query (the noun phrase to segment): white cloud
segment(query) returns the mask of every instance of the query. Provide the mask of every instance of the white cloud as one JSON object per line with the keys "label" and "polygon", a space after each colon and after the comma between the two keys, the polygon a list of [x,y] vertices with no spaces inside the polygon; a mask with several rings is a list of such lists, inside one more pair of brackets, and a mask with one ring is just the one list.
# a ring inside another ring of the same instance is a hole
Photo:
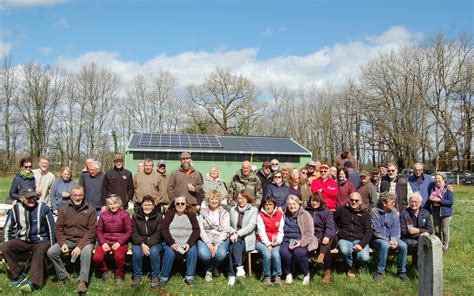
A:
{"label": "white cloud", "polygon": [[12,45],[8,43],[2,42],[0,42],[0,58],[3,58],[4,56],[8,56],[11,51],[12,47]]}
{"label": "white cloud", "polygon": [[70,27],[69,22],[65,19],[60,19],[53,23],[54,28],[55,27],[64,28],[66,29]]}
{"label": "white cloud", "polygon": [[67,0],[0,0],[0,8],[15,7],[27,7],[48,6],[53,6],[57,4],[61,4],[69,1]]}
{"label": "white cloud", "polygon": [[369,36],[364,39],[331,45],[306,55],[291,55],[275,57],[265,60],[257,59],[259,48],[245,48],[238,50],[217,50],[213,52],[197,51],[184,52],[176,55],[161,54],[141,64],[133,61],[121,61],[119,54],[114,52],[89,52],[78,57],[68,58],[58,58],[57,65],[73,71],[78,71],[83,64],[91,62],[104,66],[119,74],[124,84],[131,81],[134,75],[141,73],[156,73],[162,70],[166,70],[176,75],[178,84],[182,87],[191,84],[201,84],[216,67],[229,67],[236,73],[243,74],[257,84],[264,91],[270,82],[280,85],[284,85],[291,89],[296,89],[302,85],[323,85],[329,83],[336,86],[344,84],[348,78],[357,78],[360,74],[360,67],[376,56],[381,52],[398,48],[407,43],[420,39],[420,34],[411,32],[401,27],[394,27],[377,36]]}

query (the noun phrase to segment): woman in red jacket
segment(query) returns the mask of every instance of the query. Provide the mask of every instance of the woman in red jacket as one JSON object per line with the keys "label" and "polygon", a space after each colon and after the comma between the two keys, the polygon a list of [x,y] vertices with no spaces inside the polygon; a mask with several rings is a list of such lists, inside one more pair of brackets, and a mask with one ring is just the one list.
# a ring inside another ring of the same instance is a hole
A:
{"label": "woman in red jacket", "polygon": [[357,191],[353,183],[348,180],[349,173],[348,173],[347,169],[343,168],[339,168],[337,173],[338,177],[338,186],[339,192],[337,198],[336,205],[337,209],[343,207],[349,203],[349,197],[352,192],[356,192]]}
{"label": "woman in red jacket", "polygon": [[125,261],[128,248],[128,242],[132,233],[132,225],[130,216],[123,208],[121,199],[117,194],[112,194],[106,201],[107,210],[100,215],[97,227],[97,233],[98,243],[93,257],[93,261],[101,273],[103,280],[107,281],[111,279],[111,276],[105,263],[105,258],[106,254],[110,253],[114,255],[115,265],[115,276],[117,285],[123,285]]}

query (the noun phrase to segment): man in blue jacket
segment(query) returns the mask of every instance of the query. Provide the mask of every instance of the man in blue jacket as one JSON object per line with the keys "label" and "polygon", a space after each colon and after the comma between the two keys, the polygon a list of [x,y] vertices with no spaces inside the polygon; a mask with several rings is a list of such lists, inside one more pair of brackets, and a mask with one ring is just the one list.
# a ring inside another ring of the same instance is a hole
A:
{"label": "man in blue jacket", "polygon": [[[42,286],[44,281],[44,263],[47,251],[51,244],[55,244],[55,236],[54,232],[55,224],[54,218],[51,209],[45,204],[36,200],[36,193],[34,189],[30,188],[26,188],[21,191],[20,196],[21,203],[15,204],[8,214],[4,227],[2,251],[5,259],[9,267],[12,278],[11,287],[21,287],[21,291],[27,293]],[[21,273],[17,264],[18,260],[18,255],[27,252],[32,252],[31,266],[29,270],[28,279]]]}
{"label": "man in blue jacket", "polygon": [[430,175],[423,173],[424,167],[422,163],[415,163],[414,170],[413,174],[408,177],[408,182],[413,192],[419,192],[422,198],[422,207],[424,206],[429,197],[429,193],[428,192],[430,184],[434,183],[434,178]]}
{"label": "man in blue jacket", "polygon": [[388,192],[384,192],[379,196],[378,206],[371,210],[372,224],[374,232],[373,245],[377,252],[377,263],[376,272],[374,275],[374,279],[377,283],[381,283],[384,272],[385,273],[387,257],[390,250],[397,250],[398,261],[397,264],[397,273],[399,278],[404,281],[408,280],[406,272],[407,244],[400,239],[401,235],[400,224],[397,211],[395,209],[395,194]]}

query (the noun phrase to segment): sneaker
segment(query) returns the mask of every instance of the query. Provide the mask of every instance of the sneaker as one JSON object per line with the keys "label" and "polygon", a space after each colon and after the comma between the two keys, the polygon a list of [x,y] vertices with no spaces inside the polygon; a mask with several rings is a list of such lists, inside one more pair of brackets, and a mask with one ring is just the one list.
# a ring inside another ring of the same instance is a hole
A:
{"label": "sneaker", "polygon": [[163,280],[162,279],[159,283],[160,290],[161,289],[165,289],[167,284],[167,281]]}
{"label": "sneaker", "polygon": [[22,294],[30,294],[34,289],[33,283],[29,280],[26,280],[21,286],[20,290]]}
{"label": "sneaker", "polygon": [[135,277],[134,277],[132,281],[132,287],[136,287],[140,284],[141,280],[141,277],[137,277],[139,276]]}
{"label": "sneaker", "polygon": [[194,279],[192,278],[186,278],[184,281],[186,285],[190,286],[194,286]]}
{"label": "sneaker", "polygon": [[151,284],[151,288],[155,288],[158,287],[159,281],[158,277],[152,277]]}
{"label": "sneaker", "polygon": [[374,281],[378,284],[380,284],[382,281],[383,275],[380,273],[376,272],[374,275]]}
{"label": "sneaker", "polygon": [[263,281],[266,286],[272,286],[273,282],[272,284],[271,277],[267,276],[269,277],[264,277]]}
{"label": "sneaker", "polygon": [[20,286],[23,282],[27,280],[26,275],[23,273],[21,273],[17,278],[11,281],[9,285],[11,288],[15,288]]}
{"label": "sneaker", "polygon": [[117,277],[116,280],[116,285],[121,286],[124,284],[124,279],[120,277]]}
{"label": "sneaker", "polygon": [[409,279],[407,275],[405,274],[407,273],[402,272],[404,273],[398,273],[398,276],[400,280],[404,281],[408,281]]}
{"label": "sneaker", "polygon": [[86,293],[87,291],[87,286],[85,282],[83,281],[79,281],[77,288],[77,292],[80,293]]}
{"label": "sneaker", "polygon": [[289,274],[287,275],[285,280],[286,284],[291,284],[293,283],[293,279],[292,274]]}
{"label": "sneaker", "polygon": [[277,285],[281,285],[281,280],[280,276],[275,276],[274,280],[274,284]]}
{"label": "sneaker", "polygon": [[236,277],[234,276],[230,276],[228,280],[228,285],[230,286],[234,286],[236,282]]}
{"label": "sneaker", "polygon": [[304,275],[303,282],[302,284],[305,285],[309,285],[310,281],[310,274],[309,274],[305,276]]}
{"label": "sneaker", "polygon": [[101,277],[104,281],[111,281],[112,279],[112,274],[109,272],[104,272]]}
{"label": "sneaker", "polygon": [[205,281],[207,282],[211,282],[213,277],[213,276],[212,272],[208,271],[207,271],[205,275]]}
{"label": "sneaker", "polygon": [[237,269],[236,276],[239,277],[245,277],[245,271],[243,266],[238,266]]}

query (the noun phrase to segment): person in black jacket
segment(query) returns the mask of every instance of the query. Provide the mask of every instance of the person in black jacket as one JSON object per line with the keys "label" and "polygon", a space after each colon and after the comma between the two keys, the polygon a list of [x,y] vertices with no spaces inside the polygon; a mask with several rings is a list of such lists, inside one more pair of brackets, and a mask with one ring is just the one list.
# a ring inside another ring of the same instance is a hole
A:
{"label": "person in black jacket", "polygon": [[334,218],[338,229],[337,233],[338,241],[338,248],[345,259],[348,266],[347,276],[351,278],[355,278],[355,269],[356,267],[353,261],[353,255],[357,261],[368,262],[369,258],[369,243],[372,237],[373,233],[371,218],[370,214],[366,211],[362,209],[362,198],[360,194],[356,192],[352,192],[349,197],[349,204],[337,210]]}
{"label": "person in black jacket", "polygon": [[163,219],[162,214],[155,208],[154,199],[151,195],[146,195],[143,199],[142,205],[132,217],[132,235],[131,240],[133,245],[132,248],[133,256],[132,260],[133,268],[133,275],[132,286],[138,286],[141,280],[142,274],[142,262],[143,256],[148,256],[150,260],[152,272],[151,273],[151,287],[154,288],[158,286],[159,279],[158,278],[161,268],[161,260],[160,255],[162,248],[161,242],[160,225]]}
{"label": "person in black jacket", "polygon": [[103,211],[105,211],[105,200],[112,194],[116,194],[120,196],[124,209],[128,209],[128,202],[133,198],[134,192],[134,186],[132,174],[130,171],[124,168],[124,159],[122,154],[116,154],[114,158],[114,167],[105,174],[102,186],[102,197]]}
{"label": "person in black jacket", "polygon": [[7,203],[12,204],[19,202],[20,193],[22,189],[33,188],[31,189],[36,190],[36,184],[34,176],[32,172],[32,162],[29,158],[25,158],[20,160],[20,166],[21,170],[14,178],[10,190],[9,194],[9,198],[7,199]]}

